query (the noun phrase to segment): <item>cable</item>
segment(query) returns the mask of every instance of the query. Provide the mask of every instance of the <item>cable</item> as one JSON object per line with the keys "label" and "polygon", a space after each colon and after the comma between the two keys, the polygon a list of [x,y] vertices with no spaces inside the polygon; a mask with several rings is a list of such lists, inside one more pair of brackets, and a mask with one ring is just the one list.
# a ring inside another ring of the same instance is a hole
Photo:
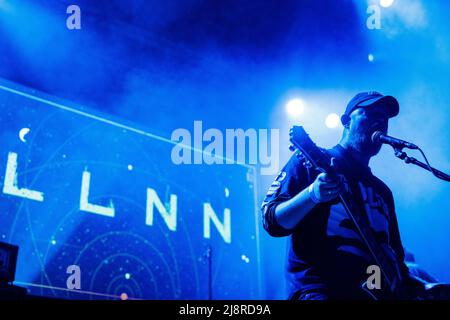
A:
{"label": "cable", "polygon": [[428,167],[429,171],[431,171],[434,176],[440,179],[450,182],[450,180],[448,176],[444,176],[443,174],[438,171],[435,170],[430,164],[425,154],[420,147],[418,149],[419,151],[422,155],[425,160],[426,163]]}

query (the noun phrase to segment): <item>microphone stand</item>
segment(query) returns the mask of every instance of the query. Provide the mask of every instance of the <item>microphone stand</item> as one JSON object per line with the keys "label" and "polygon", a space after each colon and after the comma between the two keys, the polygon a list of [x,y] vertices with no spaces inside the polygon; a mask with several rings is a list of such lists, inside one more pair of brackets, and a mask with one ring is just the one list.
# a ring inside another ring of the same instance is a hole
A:
{"label": "microphone stand", "polygon": [[426,164],[418,160],[413,157],[409,157],[401,148],[395,148],[394,146],[395,156],[402,160],[407,164],[411,163],[416,165],[420,167],[433,173],[433,175],[440,179],[445,181],[450,182],[450,176],[441,171],[438,170],[432,167],[428,164]]}
{"label": "microphone stand", "polygon": [[208,268],[208,300],[212,300],[212,293],[213,295],[212,288],[212,247],[208,245],[208,246],[204,255],[204,256],[207,260]]}

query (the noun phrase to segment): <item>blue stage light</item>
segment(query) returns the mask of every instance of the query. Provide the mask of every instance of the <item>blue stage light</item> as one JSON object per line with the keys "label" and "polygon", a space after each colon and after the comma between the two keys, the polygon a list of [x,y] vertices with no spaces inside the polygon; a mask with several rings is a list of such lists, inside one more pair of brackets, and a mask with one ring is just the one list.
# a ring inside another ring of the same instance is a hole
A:
{"label": "blue stage light", "polygon": [[330,113],[326,118],[325,123],[327,127],[332,129],[337,127],[339,125],[340,121],[340,117],[335,113]]}
{"label": "blue stage light", "polygon": [[394,0],[380,0],[380,4],[381,6],[386,8],[391,6],[393,4]]}
{"label": "blue stage light", "polygon": [[298,98],[293,98],[295,99],[291,99],[286,105],[286,112],[291,116],[296,117],[302,114],[305,106],[304,101]]}

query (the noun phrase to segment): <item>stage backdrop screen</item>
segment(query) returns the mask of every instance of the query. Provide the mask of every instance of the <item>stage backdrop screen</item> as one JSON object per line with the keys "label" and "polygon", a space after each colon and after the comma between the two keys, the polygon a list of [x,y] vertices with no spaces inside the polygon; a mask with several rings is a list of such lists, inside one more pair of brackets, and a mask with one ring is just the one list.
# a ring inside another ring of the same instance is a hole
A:
{"label": "stage backdrop screen", "polygon": [[171,155],[174,144],[170,142],[170,132],[165,138],[150,134],[151,124],[144,130],[117,120],[7,82],[2,80],[0,88],[0,121],[1,125],[0,178],[2,189],[0,197],[0,241],[19,245],[19,251],[15,284],[27,287],[31,294],[68,299],[260,299],[260,275],[258,247],[258,222],[255,198],[254,168],[241,165],[177,165],[172,162]]}

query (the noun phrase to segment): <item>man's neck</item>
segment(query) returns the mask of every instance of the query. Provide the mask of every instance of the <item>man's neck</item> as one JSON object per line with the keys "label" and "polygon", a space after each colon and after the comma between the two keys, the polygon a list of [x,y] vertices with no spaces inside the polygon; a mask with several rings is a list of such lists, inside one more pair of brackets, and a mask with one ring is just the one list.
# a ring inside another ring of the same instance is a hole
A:
{"label": "man's neck", "polygon": [[369,163],[369,161],[371,157],[360,152],[356,149],[349,145],[342,142],[340,142],[339,145],[345,149],[357,162],[367,167],[368,167]]}

